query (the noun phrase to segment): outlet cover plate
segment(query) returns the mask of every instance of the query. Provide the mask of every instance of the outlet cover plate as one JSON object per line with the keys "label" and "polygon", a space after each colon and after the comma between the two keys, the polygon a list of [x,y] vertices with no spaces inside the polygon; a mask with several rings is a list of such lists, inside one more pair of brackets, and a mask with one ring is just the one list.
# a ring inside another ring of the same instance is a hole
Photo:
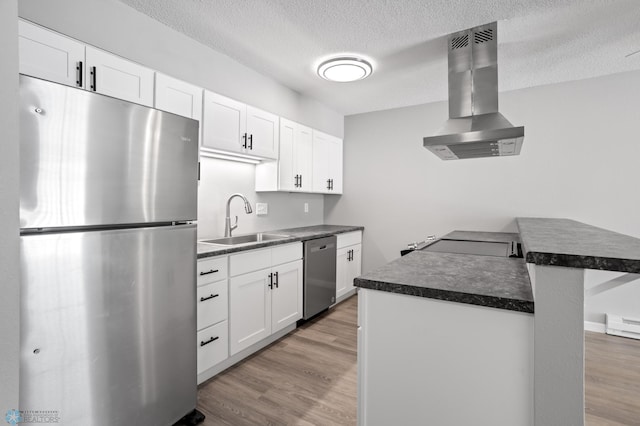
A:
{"label": "outlet cover plate", "polygon": [[256,203],[256,215],[267,215],[268,213],[268,203]]}

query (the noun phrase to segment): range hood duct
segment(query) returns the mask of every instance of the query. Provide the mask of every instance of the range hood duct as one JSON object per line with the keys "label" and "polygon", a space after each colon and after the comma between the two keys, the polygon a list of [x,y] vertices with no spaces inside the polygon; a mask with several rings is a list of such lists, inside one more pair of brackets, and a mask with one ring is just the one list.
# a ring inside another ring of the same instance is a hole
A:
{"label": "range hood duct", "polygon": [[514,127],[498,110],[497,26],[497,21],[448,35],[448,77],[449,99],[449,119],[441,130],[434,136],[423,138],[423,146],[444,160],[519,155],[524,137],[524,127]]}

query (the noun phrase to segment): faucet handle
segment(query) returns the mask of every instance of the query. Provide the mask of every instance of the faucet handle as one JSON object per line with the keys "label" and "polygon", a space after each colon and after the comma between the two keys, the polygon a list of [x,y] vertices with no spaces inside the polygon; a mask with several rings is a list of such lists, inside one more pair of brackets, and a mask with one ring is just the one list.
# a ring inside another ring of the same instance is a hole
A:
{"label": "faucet handle", "polygon": [[234,225],[230,226],[230,231],[231,231],[237,228],[238,226],[238,217],[236,214],[235,218],[235,222]]}

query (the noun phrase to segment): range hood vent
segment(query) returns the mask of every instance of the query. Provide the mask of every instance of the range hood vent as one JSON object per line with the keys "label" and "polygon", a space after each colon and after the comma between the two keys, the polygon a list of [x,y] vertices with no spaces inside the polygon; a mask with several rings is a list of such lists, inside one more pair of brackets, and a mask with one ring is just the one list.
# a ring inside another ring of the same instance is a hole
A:
{"label": "range hood vent", "polygon": [[423,138],[423,146],[444,160],[519,155],[524,137],[524,127],[514,127],[498,110],[497,27],[498,23],[494,22],[448,35],[448,48],[449,119],[441,130],[434,136]]}

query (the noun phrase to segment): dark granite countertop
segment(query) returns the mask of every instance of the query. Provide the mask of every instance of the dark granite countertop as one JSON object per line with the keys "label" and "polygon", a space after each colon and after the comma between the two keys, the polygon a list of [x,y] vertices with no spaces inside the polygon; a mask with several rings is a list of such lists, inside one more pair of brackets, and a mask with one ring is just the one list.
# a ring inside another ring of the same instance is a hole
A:
{"label": "dark granite countertop", "polygon": [[536,218],[516,218],[522,242],[526,262],[541,265],[557,266],[636,273],[640,273],[640,239],[568,219]]}
{"label": "dark granite countertop", "polygon": [[268,231],[269,233],[289,235],[288,238],[272,241],[259,242],[233,246],[224,246],[201,243],[197,243],[197,257],[198,259],[260,248],[284,244],[299,241],[304,241],[321,237],[360,230],[364,230],[363,226],[324,225],[323,225],[310,226],[295,228],[290,228]]}
{"label": "dark granite countertop", "polygon": [[[528,313],[534,313],[534,304],[532,291],[526,264],[523,259],[487,256],[433,252],[428,252],[417,250],[388,264],[355,279],[354,284],[358,287],[468,304],[484,306]],[[515,234],[465,231],[455,231],[444,237],[484,241],[512,241]]]}

